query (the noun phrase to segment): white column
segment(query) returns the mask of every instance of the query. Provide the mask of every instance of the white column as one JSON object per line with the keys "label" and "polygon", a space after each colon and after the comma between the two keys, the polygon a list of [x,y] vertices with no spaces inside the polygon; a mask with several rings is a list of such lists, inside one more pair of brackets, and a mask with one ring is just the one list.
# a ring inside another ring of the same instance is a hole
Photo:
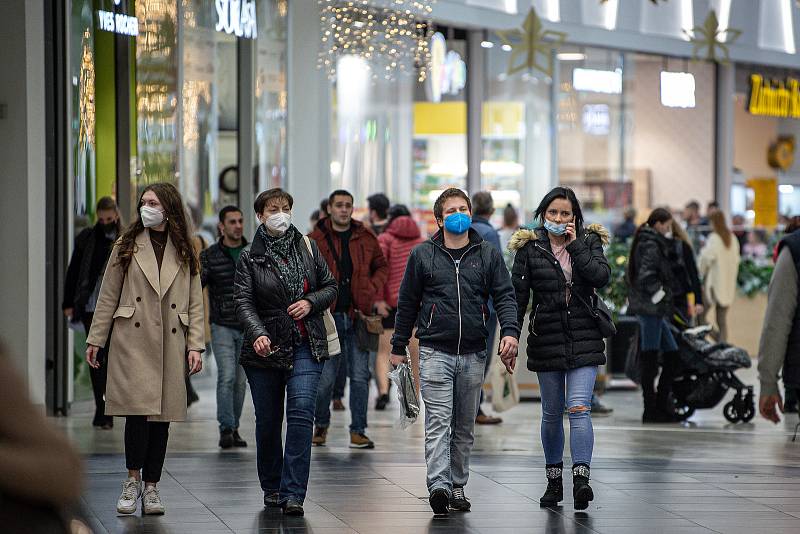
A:
{"label": "white column", "polygon": [[716,71],[717,81],[716,104],[716,121],[715,138],[716,155],[715,159],[716,175],[714,190],[714,196],[723,212],[730,215],[730,194],[733,177],[732,173],[734,157],[733,151],[735,124],[733,102],[735,91],[735,68],[734,64],[724,65],[718,64]]}
{"label": "white column", "polygon": [[330,85],[324,72],[317,68],[320,20],[317,3],[311,1],[289,2],[288,122],[287,127],[288,149],[288,162],[287,177],[288,189],[295,199],[293,213],[296,225],[302,232],[306,229],[311,212],[319,207],[319,201],[330,193],[330,127],[329,123],[330,107]]}

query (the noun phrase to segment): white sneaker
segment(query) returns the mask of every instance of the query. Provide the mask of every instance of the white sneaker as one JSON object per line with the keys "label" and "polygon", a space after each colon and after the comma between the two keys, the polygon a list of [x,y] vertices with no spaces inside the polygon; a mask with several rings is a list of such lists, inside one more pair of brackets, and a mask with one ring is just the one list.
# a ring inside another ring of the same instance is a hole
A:
{"label": "white sneaker", "polygon": [[137,503],[142,491],[141,485],[141,481],[137,480],[131,477],[122,482],[122,492],[117,503],[117,512],[121,514],[134,514],[137,509]]}
{"label": "white sneaker", "polygon": [[142,496],[143,509],[143,513],[147,515],[163,515],[165,512],[165,507],[161,500],[159,493],[156,487],[150,486],[151,487],[146,487]]}

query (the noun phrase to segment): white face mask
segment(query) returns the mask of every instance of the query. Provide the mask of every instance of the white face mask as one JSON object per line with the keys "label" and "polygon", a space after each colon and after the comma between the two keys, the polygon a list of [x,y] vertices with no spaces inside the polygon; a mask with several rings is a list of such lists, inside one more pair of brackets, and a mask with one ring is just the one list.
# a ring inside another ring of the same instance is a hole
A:
{"label": "white face mask", "polygon": [[143,206],[140,208],[140,212],[144,228],[149,228],[158,226],[164,222],[164,212],[154,208],[147,206]]}
{"label": "white face mask", "polygon": [[285,233],[291,225],[291,213],[285,212],[279,212],[264,219],[264,226],[274,233],[281,234]]}

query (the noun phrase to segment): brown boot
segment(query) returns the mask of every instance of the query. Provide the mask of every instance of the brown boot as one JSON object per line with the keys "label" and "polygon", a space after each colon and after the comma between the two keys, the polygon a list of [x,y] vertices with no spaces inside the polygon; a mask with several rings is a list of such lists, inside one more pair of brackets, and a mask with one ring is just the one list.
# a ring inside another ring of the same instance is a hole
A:
{"label": "brown boot", "polygon": [[365,434],[361,433],[356,433],[350,432],[350,448],[369,449],[374,449],[374,444]]}
{"label": "brown boot", "polygon": [[324,427],[315,427],[314,432],[312,439],[312,445],[319,446],[323,446],[326,444],[327,432],[328,431],[327,427],[323,428]]}

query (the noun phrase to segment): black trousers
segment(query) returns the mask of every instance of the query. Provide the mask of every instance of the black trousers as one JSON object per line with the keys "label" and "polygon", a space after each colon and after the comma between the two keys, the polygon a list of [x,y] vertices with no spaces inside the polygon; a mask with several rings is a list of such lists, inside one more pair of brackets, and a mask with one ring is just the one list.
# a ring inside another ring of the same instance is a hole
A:
{"label": "black trousers", "polygon": [[[645,412],[660,409],[670,412],[668,404],[675,372],[675,364],[678,357],[678,352],[669,352],[661,354],[662,362],[659,362],[659,351],[642,351],[640,358],[641,380]],[[658,386],[656,390],[656,377],[658,377]],[[659,367],[661,372],[659,377]]]}
{"label": "black trousers", "polygon": [[[108,366],[108,342],[104,347],[100,349],[97,356],[97,360],[100,364],[100,368],[96,369],[89,367],[91,381],[96,408],[93,423],[94,426],[101,426],[106,424],[113,425],[113,416],[105,416],[105,402],[104,398],[106,390]],[[81,319],[88,336],[94,313],[84,312]]]}
{"label": "black trousers", "polygon": [[169,423],[147,421],[147,416],[126,416],[126,421],[124,438],[125,442],[126,466],[129,470],[142,470],[142,479],[146,482],[158,482],[161,476],[167,448],[169,429]]}

